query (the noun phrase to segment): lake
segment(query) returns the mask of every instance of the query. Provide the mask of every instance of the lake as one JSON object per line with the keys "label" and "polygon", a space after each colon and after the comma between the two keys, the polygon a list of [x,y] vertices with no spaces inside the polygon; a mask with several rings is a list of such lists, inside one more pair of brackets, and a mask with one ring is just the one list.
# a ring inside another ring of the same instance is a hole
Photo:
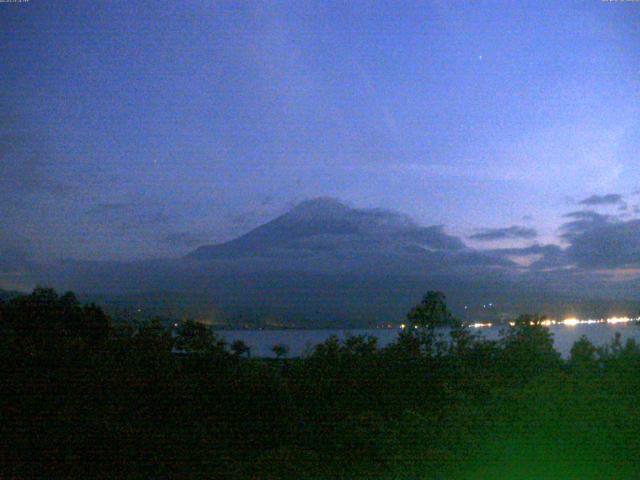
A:
{"label": "lake", "polygon": [[[250,347],[252,356],[263,357],[276,357],[271,350],[275,344],[285,344],[289,349],[288,357],[297,357],[311,352],[314,346],[323,342],[331,336],[335,335],[342,340],[350,336],[361,335],[368,335],[377,337],[379,346],[383,347],[394,341],[397,337],[400,329],[338,329],[304,330],[290,329],[286,330],[229,330],[215,332],[230,343],[236,340],[242,340]],[[620,332],[623,343],[629,338],[634,338],[640,342],[640,326],[632,323],[586,323],[577,325],[556,324],[548,327],[553,335],[555,347],[564,358],[568,357],[571,347],[584,334],[594,345],[599,346],[609,343],[613,339],[616,332]],[[471,330],[488,339],[497,339],[502,326],[493,326],[481,328],[475,328]]]}

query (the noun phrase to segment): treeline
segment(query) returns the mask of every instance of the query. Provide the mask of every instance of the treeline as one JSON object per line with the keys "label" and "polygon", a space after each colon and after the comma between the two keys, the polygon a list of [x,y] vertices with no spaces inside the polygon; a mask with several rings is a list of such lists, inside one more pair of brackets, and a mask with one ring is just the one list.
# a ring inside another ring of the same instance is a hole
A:
{"label": "treeline", "polygon": [[[139,324],[114,325],[97,305],[81,305],[72,293],[60,295],[50,289],[36,289],[33,293],[0,303],[0,346],[2,417],[0,456],[3,478],[485,478],[640,478],[640,347],[631,340],[623,344],[617,336],[607,347],[597,349],[584,337],[573,346],[569,360],[562,360],[539,316],[522,316],[494,342],[475,337],[449,313],[443,295],[431,291],[407,316],[408,326],[393,344],[379,349],[375,337],[330,338],[302,359],[286,359],[286,350],[279,350],[279,359],[255,359],[242,344],[227,345],[205,326],[185,321],[176,331],[157,320]],[[437,336],[437,325],[451,326],[451,340]]]}

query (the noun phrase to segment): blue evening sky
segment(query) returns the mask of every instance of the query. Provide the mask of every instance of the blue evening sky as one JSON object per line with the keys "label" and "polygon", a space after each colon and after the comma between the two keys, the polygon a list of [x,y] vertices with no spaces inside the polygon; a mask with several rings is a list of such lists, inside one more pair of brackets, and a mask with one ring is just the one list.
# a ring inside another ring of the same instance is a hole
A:
{"label": "blue evening sky", "polygon": [[27,3],[0,3],[0,162],[0,216],[3,220],[0,248],[21,249],[36,258],[126,259],[182,255],[198,245],[227,240],[273,218],[304,199],[330,195],[357,207],[378,207],[406,212],[423,225],[443,224],[447,232],[478,248],[486,244],[467,238],[483,229],[522,226],[536,229],[539,237],[490,244],[510,247],[559,241],[558,231],[565,213],[585,208],[578,203],[589,195],[621,194],[624,201],[600,209],[632,218],[640,182],[640,4],[631,2],[489,2],[345,2],[73,1],[31,0]]}

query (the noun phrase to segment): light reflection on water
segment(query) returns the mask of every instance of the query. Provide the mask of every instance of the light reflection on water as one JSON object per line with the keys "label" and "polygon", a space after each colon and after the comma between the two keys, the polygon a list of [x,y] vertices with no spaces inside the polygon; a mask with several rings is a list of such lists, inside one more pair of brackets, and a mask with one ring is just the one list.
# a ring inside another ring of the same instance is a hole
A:
{"label": "light reflection on water", "polygon": [[[251,348],[251,355],[259,357],[275,357],[271,349],[275,344],[286,344],[289,348],[289,356],[294,357],[303,355],[312,351],[313,346],[324,341],[334,334],[342,340],[355,335],[368,335],[377,337],[379,346],[386,346],[396,339],[400,329],[334,329],[312,330],[244,330],[220,331],[216,332],[227,341],[242,340]],[[615,316],[613,321],[577,321],[548,323],[547,327],[553,335],[555,348],[566,358],[575,342],[584,334],[595,346],[600,346],[610,343],[616,332],[620,332],[623,343],[630,337],[640,341],[640,326],[631,321],[616,321]],[[471,329],[473,332],[487,339],[494,340],[500,338],[500,332],[506,326],[484,324]],[[446,334],[446,329],[441,331]]]}

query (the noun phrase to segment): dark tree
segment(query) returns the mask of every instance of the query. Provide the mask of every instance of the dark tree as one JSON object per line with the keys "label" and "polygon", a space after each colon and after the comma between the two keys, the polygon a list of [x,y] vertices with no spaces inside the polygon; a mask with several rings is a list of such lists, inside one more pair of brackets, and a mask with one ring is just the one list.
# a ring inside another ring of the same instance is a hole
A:
{"label": "dark tree", "polygon": [[561,364],[560,354],[554,349],[552,333],[542,324],[546,317],[535,315],[522,315],[514,321],[514,325],[509,328],[501,340],[505,365],[513,374],[519,376],[522,381],[547,370],[556,368]]}
{"label": "dark tree", "polygon": [[93,305],[82,306],[72,292],[68,292],[60,297],[53,289],[38,287],[30,294],[16,297],[9,301],[4,310],[3,316],[7,326],[13,330],[23,347],[34,352],[59,351],[66,348],[70,343],[74,343],[74,348],[84,345],[94,347],[104,342],[110,334],[110,320],[100,307]]}
{"label": "dark tree", "polygon": [[273,354],[274,353],[278,359],[284,358],[288,353],[289,349],[286,345],[282,344],[277,344],[272,347]]}
{"label": "dark tree", "polygon": [[138,327],[137,331],[133,336],[133,343],[136,348],[142,351],[159,355],[170,353],[174,345],[174,340],[169,330],[163,325],[162,321],[159,317],[155,317],[148,321],[143,323]]}
{"label": "dark tree", "polygon": [[323,342],[316,345],[313,353],[312,357],[316,359],[327,360],[334,360],[339,357],[341,352],[341,348],[340,341],[336,335],[332,335]]}
{"label": "dark tree", "polygon": [[246,353],[248,358],[249,356],[250,358],[250,348],[246,343],[241,340],[235,340],[231,345],[231,349],[237,356],[241,356]]}
{"label": "dark tree", "polygon": [[597,349],[583,334],[579,340],[575,342],[571,349],[570,353],[569,364],[574,367],[581,368],[588,368],[596,366],[596,357]]}
{"label": "dark tree", "polygon": [[409,328],[415,325],[425,328],[432,329],[440,327],[454,326],[457,322],[449,310],[446,304],[446,297],[442,292],[436,291],[428,291],[425,295],[420,303],[411,309],[407,316],[409,323]]}
{"label": "dark tree", "polygon": [[378,351],[377,337],[366,335],[355,335],[347,338],[344,342],[344,348],[346,352],[352,355],[360,356],[364,357],[374,355]]}
{"label": "dark tree", "polygon": [[193,353],[221,353],[225,351],[226,343],[215,335],[208,326],[202,323],[188,320],[181,323],[178,329],[176,339],[176,347],[184,352]]}

